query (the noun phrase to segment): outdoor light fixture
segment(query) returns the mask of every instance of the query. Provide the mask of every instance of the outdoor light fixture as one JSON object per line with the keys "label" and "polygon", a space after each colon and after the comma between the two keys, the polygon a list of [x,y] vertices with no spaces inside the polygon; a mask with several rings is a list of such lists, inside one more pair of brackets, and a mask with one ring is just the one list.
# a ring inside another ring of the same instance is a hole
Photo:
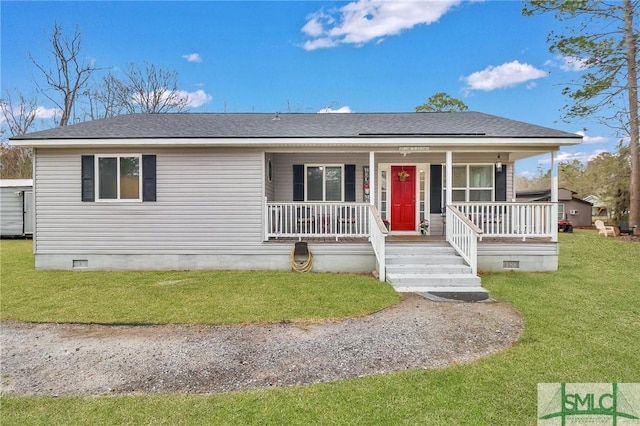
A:
{"label": "outdoor light fixture", "polygon": [[500,154],[498,154],[497,162],[496,162],[495,166],[497,171],[500,172],[502,171],[502,163],[500,159]]}

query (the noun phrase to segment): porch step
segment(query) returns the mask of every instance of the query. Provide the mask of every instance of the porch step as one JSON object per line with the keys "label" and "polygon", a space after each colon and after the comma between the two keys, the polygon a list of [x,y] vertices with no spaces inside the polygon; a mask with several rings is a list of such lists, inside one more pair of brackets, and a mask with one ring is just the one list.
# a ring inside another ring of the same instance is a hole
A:
{"label": "porch step", "polygon": [[458,287],[436,286],[394,286],[394,289],[398,292],[430,293],[434,294],[445,293],[484,293],[488,294],[488,291],[482,287],[478,286],[466,287]]}
{"label": "porch step", "polygon": [[430,286],[466,287],[482,285],[480,277],[473,275],[469,273],[410,273],[387,273],[387,279],[395,288],[395,284],[403,285],[421,286],[419,285]]}
{"label": "porch step", "polygon": [[386,280],[399,292],[423,292],[484,293],[488,292],[481,285],[481,278],[471,273],[471,268],[447,242],[427,242],[421,243],[413,242],[411,243],[389,243],[386,247]]}

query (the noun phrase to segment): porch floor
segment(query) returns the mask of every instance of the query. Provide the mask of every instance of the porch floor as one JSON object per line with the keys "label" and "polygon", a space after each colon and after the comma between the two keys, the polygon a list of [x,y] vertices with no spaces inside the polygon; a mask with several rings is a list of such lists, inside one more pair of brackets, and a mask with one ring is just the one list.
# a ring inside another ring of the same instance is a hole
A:
{"label": "porch floor", "polygon": [[[267,243],[280,243],[291,244],[298,241],[302,241],[310,243],[352,244],[355,243],[369,243],[368,237],[340,237],[336,242],[336,237],[303,237],[299,239],[295,237],[270,238]],[[446,240],[444,236],[438,235],[389,235],[386,240],[387,243],[404,243],[413,242],[417,243],[440,242]],[[485,238],[479,243],[518,243],[522,244],[551,242],[551,238],[528,238],[523,241],[522,238]]]}

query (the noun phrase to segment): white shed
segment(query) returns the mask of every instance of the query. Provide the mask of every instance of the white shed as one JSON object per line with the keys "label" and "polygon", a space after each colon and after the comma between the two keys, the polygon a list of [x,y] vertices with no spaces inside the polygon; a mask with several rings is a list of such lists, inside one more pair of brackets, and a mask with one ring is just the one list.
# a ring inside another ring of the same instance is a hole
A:
{"label": "white shed", "polygon": [[32,236],[33,232],[34,215],[33,202],[33,179],[0,179],[0,236],[4,238],[7,237],[19,237]]}

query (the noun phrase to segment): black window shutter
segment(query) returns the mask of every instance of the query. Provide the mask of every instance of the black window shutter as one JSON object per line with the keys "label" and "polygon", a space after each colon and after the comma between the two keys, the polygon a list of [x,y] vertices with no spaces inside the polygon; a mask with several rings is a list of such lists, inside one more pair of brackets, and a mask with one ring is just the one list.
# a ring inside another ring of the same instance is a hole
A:
{"label": "black window shutter", "polygon": [[502,169],[501,171],[495,170],[495,201],[507,201],[507,165],[503,165]]}
{"label": "black window shutter", "polygon": [[343,167],[345,167],[345,177],[344,186],[345,202],[356,202],[356,165],[348,164]]}
{"label": "black window shutter", "polygon": [[293,201],[304,201],[304,165],[293,165]]}
{"label": "black window shutter", "polygon": [[94,155],[81,155],[81,200],[84,202],[95,202],[95,170],[94,172],[95,164]]}
{"label": "black window shutter", "polygon": [[442,165],[431,165],[430,170],[430,213],[438,214],[441,213],[442,203]]}
{"label": "black window shutter", "polygon": [[143,189],[143,201],[156,201],[156,155],[142,155],[142,167]]}

